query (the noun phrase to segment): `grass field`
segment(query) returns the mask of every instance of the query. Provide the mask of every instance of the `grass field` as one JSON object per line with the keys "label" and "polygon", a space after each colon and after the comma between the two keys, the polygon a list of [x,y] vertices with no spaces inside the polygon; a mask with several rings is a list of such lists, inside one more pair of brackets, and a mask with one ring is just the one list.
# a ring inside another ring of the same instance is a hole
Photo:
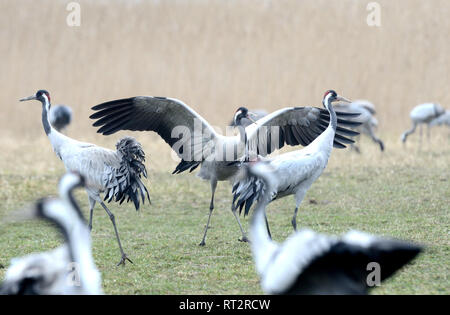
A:
{"label": "grass field", "polygon": [[[120,257],[110,220],[100,207],[96,208],[92,233],[94,258],[102,274],[104,291],[109,294],[257,294],[261,292],[248,244],[239,242],[239,229],[230,211],[231,188],[228,183],[219,183],[212,221],[205,247],[198,247],[207,218],[210,193],[209,185],[190,174],[170,175],[176,164],[170,157],[170,149],[154,134],[123,132],[107,137],[96,134],[89,119],[90,107],[106,100],[137,95],[175,96],[191,105],[211,123],[223,128],[239,105],[270,110],[291,105],[319,105],[324,91],[331,88],[351,99],[365,98],[375,103],[380,124],[378,134],[387,146],[383,154],[368,138],[361,137],[362,154],[335,149],[324,174],[313,184],[299,210],[298,225],[337,235],[352,228],[418,242],[427,246],[427,250],[410,265],[372,292],[376,294],[449,294],[450,228],[450,131],[445,127],[432,129],[432,140],[420,142],[418,132],[410,137],[405,147],[400,142],[400,133],[409,127],[408,111],[421,102],[436,101],[448,109],[450,80],[449,5],[446,0],[424,1],[415,0],[379,1],[382,10],[381,27],[369,27],[366,23],[366,2],[348,0],[252,1],[81,1],[81,27],[66,26],[66,1],[5,0],[0,2],[1,18],[0,127],[2,151],[0,158],[0,265],[8,267],[10,258],[57,247],[61,240],[49,225],[34,221],[14,222],[14,213],[41,197],[56,194],[57,181],[64,171],[62,163],[53,153],[41,125],[41,105],[36,102],[19,103],[18,99],[32,94],[42,87],[49,90],[54,104],[63,103],[74,108],[74,121],[67,133],[74,138],[112,148],[121,135],[130,134],[141,142],[147,154],[148,182],[152,203],[137,214],[132,205],[109,205],[115,215],[125,251],[134,262],[122,268],[115,266]],[[283,241],[292,231],[290,222],[294,207],[293,199],[289,197],[270,204],[268,214],[274,240]],[[86,194],[82,190],[76,195],[87,215],[88,206]],[[246,231],[250,220],[242,218]],[[2,280],[6,269],[1,268],[0,276]]]}
{"label": "grass field", "polygon": [[[115,214],[125,250],[134,263],[123,268],[114,266],[120,257],[109,218],[101,208],[96,208],[92,235],[95,261],[102,273],[105,292],[111,294],[256,294],[261,293],[248,244],[239,242],[240,232],[230,210],[231,188],[228,183],[219,183],[216,199],[216,207],[205,247],[198,247],[208,215],[209,184],[189,175],[171,175],[169,170],[157,170],[152,167],[152,155],[150,154],[150,177],[148,182],[153,203],[144,207],[140,213],[136,213],[132,205],[110,207]],[[387,153],[380,153],[377,146],[363,139],[362,154],[335,150],[326,171],[310,189],[300,209],[298,219],[299,224],[326,233],[337,234],[353,229],[415,241],[427,246],[427,251],[395,277],[373,291],[378,294],[449,294],[449,272],[450,246],[448,237],[449,229],[449,147],[442,148],[442,143],[449,142],[447,133],[424,149],[418,150],[418,139],[412,140],[406,151],[392,141],[387,142]],[[25,206],[38,197],[55,194],[58,177],[64,170],[56,157],[46,162],[54,167],[52,172],[31,175],[14,171],[4,171],[0,177],[1,195],[0,217],[10,220],[15,210]],[[52,228],[40,222],[10,222],[1,224],[0,264],[8,266],[10,258],[55,247],[61,242]],[[285,198],[270,204],[268,215],[274,239],[281,241],[293,231],[290,222],[294,206],[293,198]],[[77,196],[86,214],[88,207],[86,193],[80,192]],[[248,230],[248,219],[243,219],[245,229]],[[50,152],[49,143],[41,143]],[[0,269],[1,277],[6,269]]]}

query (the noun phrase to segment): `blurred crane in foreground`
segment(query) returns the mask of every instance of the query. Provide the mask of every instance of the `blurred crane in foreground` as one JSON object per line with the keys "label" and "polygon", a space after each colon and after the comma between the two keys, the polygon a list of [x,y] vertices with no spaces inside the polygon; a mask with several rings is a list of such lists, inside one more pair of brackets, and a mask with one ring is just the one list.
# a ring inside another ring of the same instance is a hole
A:
{"label": "blurred crane in foreground", "polygon": [[23,257],[11,259],[11,264],[6,273],[4,281],[0,288],[0,294],[7,294],[22,295],[26,294],[41,295],[66,294],[102,294],[101,281],[101,276],[95,265],[92,255],[90,233],[79,207],[72,194],[76,187],[84,187],[84,180],[80,175],[73,173],[66,173],[59,182],[59,192],[60,196],[58,199],[46,198],[39,200],[34,207],[33,216],[43,219],[55,224],[65,239],[65,243],[56,249],[47,252],[31,254]]}
{"label": "blurred crane in foreground", "polygon": [[34,95],[20,100],[20,101],[37,100],[42,103],[42,121],[45,132],[50,141],[55,153],[63,162],[67,170],[77,172],[86,178],[86,190],[89,196],[90,212],[89,228],[92,229],[93,210],[96,202],[100,203],[108,215],[113,225],[121,254],[121,259],[118,264],[125,264],[125,260],[131,261],[126,255],[123,250],[113,214],[104,203],[100,197],[100,193],[105,193],[104,200],[120,202],[132,200],[137,211],[140,206],[140,197],[144,203],[146,195],[150,202],[148,191],[141,180],[141,176],[148,177],[144,163],[145,155],[140,144],[133,137],[124,137],[117,142],[115,151],[100,147],[93,144],[78,141],[68,137],[55,130],[49,122],[48,115],[51,106],[49,93],[44,90],[40,90]]}
{"label": "blurred crane in foreground", "polygon": [[[206,236],[214,206],[214,195],[218,181],[232,180],[240,166],[240,162],[250,160],[259,155],[264,156],[286,145],[308,145],[324,131],[330,120],[330,116],[326,109],[311,107],[287,107],[274,112],[266,116],[245,128],[242,125],[242,118],[252,119],[247,108],[241,107],[235,112],[233,120],[239,131],[239,135],[233,136],[224,136],[216,132],[208,122],[191,108],[180,100],[162,97],[138,96],[129,98],[115,100],[96,105],[91,109],[98,111],[89,118],[98,119],[93,126],[100,127],[98,132],[108,136],[120,130],[145,131],[153,131],[158,133],[163,139],[181,159],[173,173],[180,173],[187,170],[191,172],[201,165],[198,175],[201,179],[209,180],[211,187],[211,198],[208,219],[200,246],[205,245]],[[344,119],[353,115],[338,112],[337,131],[333,144],[339,148],[346,148],[343,143],[354,142],[342,135],[353,135],[359,134],[341,127],[356,125]],[[233,214],[237,221],[242,235],[241,241],[248,241],[235,209],[233,209]]]}
{"label": "blurred crane in foreground", "polygon": [[[418,255],[423,247],[403,241],[383,238],[357,231],[351,231],[340,237],[329,236],[317,233],[309,229],[303,229],[293,234],[280,244],[273,242],[266,227],[265,214],[266,206],[271,202],[273,194],[276,190],[277,174],[272,165],[266,162],[257,162],[250,166],[246,167],[247,176],[256,178],[262,185],[258,186],[261,196],[254,211],[250,227],[250,239],[253,256],[263,291],[268,294],[367,294],[369,289],[391,276],[399,269]],[[377,272],[372,268],[378,268],[378,274],[371,276],[371,272]]]}
{"label": "blurred crane in foreground", "polygon": [[445,111],[440,104],[434,103],[425,103],[417,106],[412,109],[410,113],[410,117],[413,125],[412,128],[404,132],[401,137],[402,142],[405,143],[409,135],[415,132],[417,126],[420,125],[420,140],[422,140],[422,125],[425,124],[427,125],[427,133],[428,139],[430,136],[430,127],[432,122],[434,121],[438,122],[441,115],[445,115]]}
{"label": "blurred crane in foreground", "polygon": [[63,105],[57,105],[51,107],[49,113],[49,121],[52,126],[59,132],[63,132],[71,122],[72,120],[72,110],[69,106]]}
{"label": "blurred crane in foreground", "polygon": [[[375,107],[372,103],[366,100],[356,100],[349,104],[345,103],[338,103],[334,106],[337,111],[357,113],[360,113],[360,115],[351,119],[354,121],[359,122],[362,124],[354,129],[359,132],[368,136],[376,143],[379,145],[381,151],[384,151],[384,145],[383,141],[376,136],[375,131],[378,125],[378,120],[373,116],[376,114]],[[357,145],[355,144],[350,145],[359,153],[360,151]]]}
{"label": "blurred crane in foreground", "polygon": [[[296,205],[291,223],[295,231],[297,227],[296,220],[298,209],[307,191],[322,173],[326,167],[333,147],[333,142],[337,139],[346,143],[354,143],[349,139],[340,139],[336,133],[338,129],[338,119],[333,107],[332,103],[336,101],[352,102],[337,94],[334,90],[329,90],[324,94],[323,101],[323,105],[327,110],[330,118],[326,129],[303,149],[289,152],[266,159],[274,169],[275,185],[272,197],[272,201],[290,195],[295,195]],[[237,180],[233,188],[233,209],[239,208],[239,213],[245,207],[244,215],[248,214],[252,204],[261,198],[259,187],[263,184],[255,178],[249,178],[241,180]],[[351,137],[359,133],[352,131],[348,131],[346,135]],[[353,117],[360,114],[354,114],[346,113],[347,117]],[[358,126],[360,123],[352,122],[354,127]]]}

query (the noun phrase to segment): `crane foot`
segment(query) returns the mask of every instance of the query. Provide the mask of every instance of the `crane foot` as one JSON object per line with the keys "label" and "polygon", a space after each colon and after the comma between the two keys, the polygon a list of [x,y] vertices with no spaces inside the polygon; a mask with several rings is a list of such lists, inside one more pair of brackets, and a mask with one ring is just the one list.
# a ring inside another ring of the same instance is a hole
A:
{"label": "crane foot", "polygon": [[241,242],[248,242],[249,243],[250,242],[249,239],[245,236],[241,237],[243,238],[237,239]]}
{"label": "crane foot", "polygon": [[116,265],[118,266],[123,265],[124,267],[127,260],[131,263],[133,264],[133,262],[129,259],[125,253],[124,254],[123,252],[122,257],[118,264]]}

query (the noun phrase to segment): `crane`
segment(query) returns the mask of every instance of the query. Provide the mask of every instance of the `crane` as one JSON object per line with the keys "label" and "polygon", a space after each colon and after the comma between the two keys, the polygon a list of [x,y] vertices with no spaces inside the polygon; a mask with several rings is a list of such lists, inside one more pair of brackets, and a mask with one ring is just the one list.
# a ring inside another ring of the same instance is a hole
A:
{"label": "crane", "polygon": [[[250,236],[252,253],[263,291],[268,294],[367,294],[368,290],[391,276],[399,269],[418,255],[422,251],[422,246],[408,242],[380,237],[353,230],[340,237],[324,235],[307,228],[302,229],[289,236],[281,245],[272,240],[266,227],[265,216],[266,206],[271,202],[273,193],[277,184],[277,171],[269,162],[257,162],[244,168],[247,176],[256,178],[263,184],[258,186],[261,196],[254,210],[250,225]],[[376,271],[378,267],[378,279],[376,274],[370,275]]]}
{"label": "crane", "polygon": [[49,121],[52,126],[58,131],[61,132],[66,129],[69,124],[71,123],[72,119],[72,110],[69,106],[63,105],[54,105],[56,106],[52,106],[49,112]]}
{"label": "crane", "polygon": [[22,257],[11,259],[11,265],[6,272],[5,279],[0,288],[0,294],[20,295],[27,294],[51,295],[56,294],[102,294],[101,281],[101,276],[95,265],[92,255],[90,233],[82,213],[73,195],[73,191],[78,187],[84,187],[84,178],[78,174],[69,172],[62,177],[59,183],[59,198],[42,198],[33,205],[32,216],[54,223],[65,239],[65,243],[57,248],[47,252],[35,253]]}
{"label": "crane", "polygon": [[[356,100],[349,104],[345,103],[338,103],[334,105],[334,108],[339,111],[347,112],[360,113],[360,115],[352,119],[361,123],[361,125],[355,128],[357,131],[370,137],[372,141],[378,144],[381,151],[384,151],[384,144],[382,140],[376,136],[374,129],[378,126],[378,122],[374,115],[376,114],[375,107],[372,103],[366,100]],[[352,145],[358,153],[360,149],[355,145]]]}
{"label": "crane", "polygon": [[[231,136],[224,136],[216,132],[212,126],[201,116],[183,102],[174,98],[143,96],[139,96],[105,102],[91,108],[96,112],[89,117],[96,120],[93,125],[99,127],[98,132],[104,135],[110,135],[120,130],[145,131],[152,131],[158,133],[164,141],[168,144],[181,160],[172,173],[177,174],[187,170],[191,172],[201,165],[200,171],[197,176],[210,182],[211,190],[211,196],[208,219],[200,246],[204,246],[212,212],[214,208],[214,196],[218,181],[232,180],[236,173],[242,160],[250,160],[259,155],[264,156],[286,145],[307,145],[323,132],[329,120],[329,115],[326,110],[314,107],[286,107],[270,114],[245,128],[242,125],[242,118],[252,119],[247,108],[241,106],[236,110],[233,120],[239,131],[239,135]],[[351,117],[355,114],[338,113],[337,126],[337,133],[333,143],[336,147],[345,148],[344,143],[354,142],[346,137],[359,134],[342,127],[359,125],[343,118]],[[248,241],[245,232],[234,209],[233,214],[239,226],[242,236],[241,241]]]}
{"label": "crane", "polygon": [[413,133],[418,125],[420,125],[420,137],[422,140],[422,125],[425,124],[427,125],[427,132],[428,138],[430,135],[430,123],[434,120],[438,118],[445,113],[444,109],[440,104],[434,103],[424,103],[418,105],[411,110],[410,115],[411,120],[413,125],[410,129],[406,131],[401,135],[401,139],[403,143],[405,143],[409,135]]}
{"label": "crane", "polygon": [[111,150],[88,143],[78,141],[66,136],[55,130],[49,122],[48,115],[51,105],[49,92],[45,90],[38,90],[36,94],[19,101],[39,100],[42,104],[42,121],[44,130],[56,154],[63,162],[67,170],[77,172],[86,178],[86,190],[88,194],[90,209],[89,229],[92,229],[93,211],[97,201],[107,213],[112,223],[121,254],[121,259],[117,265],[125,264],[126,260],[132,262],[123,251],[114,216],[100,197],[101,192],[106,194],[103,200],[120,202],[132,200],[137,211],[140,206],[140,197],[144,203],[146,196],[150,203],[149,192],[142,182],[141,176],[147,177],[145,165],[145,155],[140,143],[131,137],[121,138],[116,145],[116,151]]}
{"label": "crane", "polygon": [[[285,153],[266,159],[274,169],[276,181],[273,200],[281,198],[290,195],[295,195],[296,206],[292,220],[292,225],[295,231],[297,227],[296,220],[298,209],[307,191],[315,180],[320,176],[327,165],[333,146],[333,142],[337,137],[336,133],[338,126],[338,119],[336,113],[333,108],[332,102],[338,101],[350,103],[350,101],[343,97],[338,95],[334,90],[329,90],[325,92],[323,99],[323,105],[328,112],[330,118],[326,129],[316,138],[304,148],[298,150]],[[245,206],[244,216],[248,214],[253,203],[261,197],[254,188],[261,184],[256,178],[250,179],[246,178],[242,180],[237,179],[233,187],[233,198],[232,209],[239,209],[240,214]],[[355,123],[355,127],[360,123]],[[352,141],[347,141],[347,143],[352,143]]]}

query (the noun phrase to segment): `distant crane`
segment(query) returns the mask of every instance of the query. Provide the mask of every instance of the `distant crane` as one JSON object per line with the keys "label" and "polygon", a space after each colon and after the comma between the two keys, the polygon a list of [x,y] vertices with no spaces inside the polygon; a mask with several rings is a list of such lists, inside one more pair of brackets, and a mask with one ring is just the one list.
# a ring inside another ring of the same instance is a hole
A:
{"label": "distant crane", "polygon": [[412,109],[410,113],[410,117],[413,124],[412,128],[404,132],[401,137],[402,142],[405,143],[408,136],[413,133],[418,125],[420,125],[420,137],[422,140],[422,125],[425,124],[427,125],[427,134],[430,138],[430,125],[433,120],[438,119],[441,115],[445,114],[445,111],[440,104],[434,103],[425,103],[417,106]]}
{"label": "distant crane", "polygon": [[[351,119],[361,123],[361,125],[355,128],[359,132],[368,136],[376,143],[379,145],[381,151],[384,151],[384,145],[383,141],[376,136],[374,129],[378,126],[378,122],[374,115],[376,114],[375,107],[372,103],[366,100],[356,100],[349,104],[343,103],[339,103],[333,106],[336,110],[346,112],[360,113],[360,115]],[[354,144],[352,145],[358,153],[360,149]]]}
{"label": "distant crane", "polygon": [[[234,122],[239,131],[239,135],[233,136],[224,136],[216,132],[208,122],[182,101],[172,98],[145,96],[138,96],[129,98],[114,100],[97,105],[92,108],[96,112],[89,117],[97,120],[93,126],[100,127],[98,132],[108,136],[120,130],[145,131],[153,131],[158,133],[171,147],[181,159],[173,173],[180,173],[187,170],[192,171],[200,165],[199,177],[210,181],[211,189],[211,198],[208,219],[200,246],[204,246],[212,212],[214,208],[214,196],[218,181],[233,180],[241,161],[253,159],[258,155],[264,156],[286,145],[308,145],[325,130],[330,118],[326,110],[314,107],[287,107],[274,112],[266,116],[245,128],[242,125],[242,118],[252,119],[247,108],[243,107],[238,108],[234,115]],[[341,149],[346,147],[340,142],[347,143],[354,142],[343,136],[353,136],[359,133],[341,127],[360,124],[340,119],[355,116],[347,113],[338,113],[337,126],[337,132],[333,144]],[[233,214],[237,221],[242,234],[241,241],[248,241],[235,209]]]}
{"label": "distant crane", "polygon": [[105,200],[118,202],[122,203],[126,199],[133,202],[137,211],[140,206],[140,196],[143,203],[146,195],[150,202],[150,198],[147,189],[141,180],[141,176],[148,177],[144,163],[145,155],[140,144],[133,137],[124,137],[117,142],[115,151],[100,147],[93,144],[78,141],[68,137],[55,130],[49,123],[48,114],[51,106],[49,93],[45,90],[38,90],[36,94],[19,101],[38,100],[42,103],[42,121],[45,132],[50,141],[55,153],[63,162],[67,170],[77,172],[86,178],[86,190],[89,196],[90,212],[89,228],[92,229],[93,210],[96,202],[100,203],[108,215],[113,225],[122,258],[117,265],[125,264],[125,260],[131,261],[126,255],[123,250],[117,229],[114,214],[106,207],[99,194],[105,192]]}
{"label": "distant crane", "polygon": [[[296,220],[298,209],[307,191],[322,173],[327,165],[333,146],[333,141],[337,137],[336,133],[338,126],[338,119],[333,107],[331,102],[340,101],[349,103],[352,102],[343,97],[338,95],[334,90],[329,90],[324,94],[323,101],[323,105],[328,111],[330,119],[327,128],[316,138],[303,149],[289,152],[266,159],[274,169],[275,187],[272,198],[274,200],[290,195],[295,195],[296,206],[292,220],[292,225],[295,231],[297,227]],[[233,188],[233,202],[232,209],[239,209],[239,213],[245,207],[244,215],[247,215],[253,203],[261,198],[257,188],[262,184],[255,178],[241,180],[237,180]],[[348,138],[344,143],[353,143]],[[355,123],[355,127],[360,123]]]}
{"label": "distant crane", "polygon": [[71,123],[72,119],[72,110],[69,106],[63,105],[55,105],[57,106],[52,106],[49,112],[49,121],[52,126],[59,132],[61,132],[66,129],[69,124]]}
{"label": "distant crane", "polygon": [[4,281],[0,288],[0,294],[21,295],[27,294],[40,295],[67,294],[102,294],[101,281],[101,276],[95,265],[92,255],[90,233],[79,207],[72,194],[75,188],[84,186],[84,180],[80,175],[73,173],[66,173],[59,182],[59,191],[60,197],[56,199],[46,198],[40,200],[35,204],[32,215],[55,224],[65,238],[65,243],[56,249],[46,252],[32,254],[11,260],[11,265],[6,273]]}
{"label": "distant crane", "polygon": [[[269,114],[268,112],[264,110],[259,109],[257,110],[253,110],[249,111],[252,119],[245,118],[245,117],[240,120],[240,123],[244,128],[250,125],[250,124],[254,123],[254,121],[258,120],[268,115]],[[234,117],[233,119],[229,124],[229,126],[237,127],[235,124]]]}
{"label": "distant crane", "polygon": [[[257,162],[250,166],[247,171],[250,177],[256,177],[258,182],[263,183],[256,188],[261,190],[259,199],[251,220],[250,231],[251,248],[263,291],[268,294],[367,294],[369,289],[390,277],[399,269],[418,255],[423,248],[419,245],[402,241],[382,238],[357,231],[351,231],[340,237],[329,236],[317,233],[309,229],[303,229],[293,234],[280,244],[273,242],[266,227],[265,214],[266,206],[270,203],[277,184],[277,173],[269,163]],[[379,267],[378,280],[376,274],[371,277],[370,273],[375,272]]]}

